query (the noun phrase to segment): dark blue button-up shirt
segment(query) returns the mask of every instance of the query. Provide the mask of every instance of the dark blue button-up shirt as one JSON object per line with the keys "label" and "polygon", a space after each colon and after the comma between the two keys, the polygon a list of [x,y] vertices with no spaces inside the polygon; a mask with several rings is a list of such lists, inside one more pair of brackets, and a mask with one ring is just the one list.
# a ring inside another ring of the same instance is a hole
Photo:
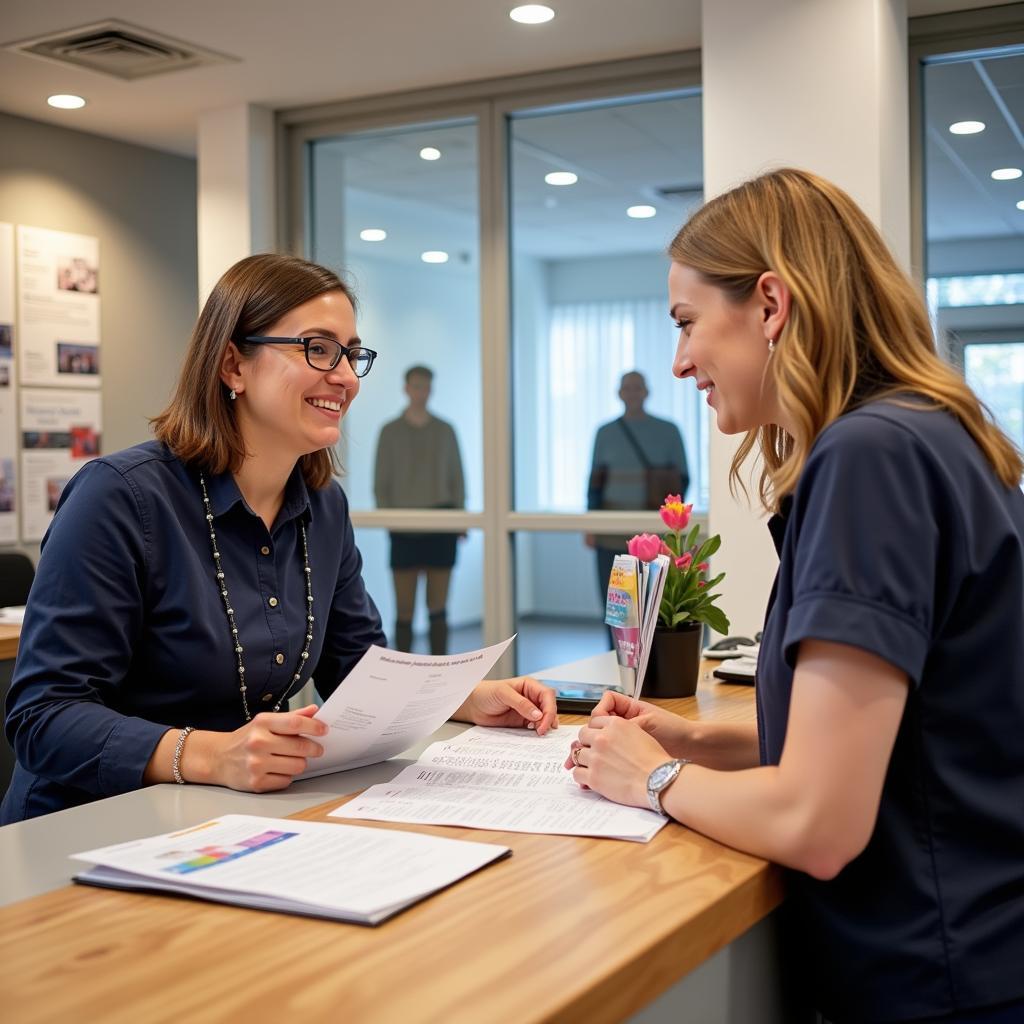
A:
{"label": "dark blue button-up shirt", "polygon": [[810,638],[858,646],[904,670],[910,679],[908,698],[883,787],[877,822],[867,848],[830,882],[792,872],[788,903],[801,956],[798,970],[816,989],[819,1008],[834,1021],[890,1021],[933,1016],[1024,997],[1024,603],[1024,494],[1000,484],[969,434],[947,413],[877,401],[830,424],[815,443],[795,492],[770,525],[781,558],[759,655],[757,692],[762,761],[778,765],[785,739],[793,675],[800,642]]}
{"label": "dark blue button-up shirt", "polygon": [[[89,462],[67,486],[47,535],[26,610],[18,658],[7,703],[6,730],[18,762],[0,814],[4,824],[141,787],[143,772],[161,736],[171,727],[231,731],[245,724],[234,647],[215,572],[198,475],[155,441]],[[306,525],[314,602],[313,639],[297,690],[313,674],[319,694],[329,696],[370,644],[385,644],[379,614],[365,590],[345,496],[336,483],[309,493],[297,468],[288,481],[283,504],[271,531],[247,505],[230,473],[206,478],[219,550],[242,646],[250,713],[270,710],[291,683],[305,641],[307,607],[300,522]]]}

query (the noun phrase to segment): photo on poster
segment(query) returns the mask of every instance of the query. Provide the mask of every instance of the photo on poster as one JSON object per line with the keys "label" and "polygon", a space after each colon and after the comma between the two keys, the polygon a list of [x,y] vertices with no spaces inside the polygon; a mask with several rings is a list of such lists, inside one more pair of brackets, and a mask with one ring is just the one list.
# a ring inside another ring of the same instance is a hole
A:
{"label": "photo on poster", "polygon": [[59,477],[46,477],[45,482],[47,505],[47,510],[52,513],[56,510],[59,503],[60,496],[71,477]]}
{"label": "photo on poster", "polygon": [[72,426],[70,430],[70,446],[72,459],[85,459],[94,457],[99,454],[100,438],[98,431],[90,426]]}
{"label": "photo on poster", "polygon": [[96,374],[100,373],[99,364],[99,346],[57,341],[57,368],[59,374]]}
{"label": "photo on poster", "polygon": [[14,458],[0,457],[0,513],[11,513],[15,511],[16,485],[14,462]]}
{"label": "photo on poster", "polygon": [[62,291],[74,291],[92,294],[98,294],[99,290],[98,280],[99,272],[97,264],[90,262],[90,258],[77,256],[64,256],[58,257],[57,268],[57,288]]}
{"label": "photo on poster", "polygon": [[29,449],[62,450],[71,448],[71,431],[47,431],[22,431],[22,449]]}

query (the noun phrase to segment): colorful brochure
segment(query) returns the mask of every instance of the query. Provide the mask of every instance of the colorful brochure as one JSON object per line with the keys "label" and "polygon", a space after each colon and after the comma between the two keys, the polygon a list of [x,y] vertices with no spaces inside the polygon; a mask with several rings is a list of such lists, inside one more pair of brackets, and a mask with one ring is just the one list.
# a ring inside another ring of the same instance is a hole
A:
{"label": "colorful brochure", "polygon": [[620,685],[627,694],[634,694],[636,687],[640,631],[640,563],[636,557],[628,554],[615,555],[608,585],[605,622],[611,629],[619,670]]}
{"label": "colorful brochure", "polygon": [[653,640],[661,599],[668,574],[669,558],[661,554],[650,562],[640,562],[634,555],[622,554],[615,556],[607,593],[605,622],[611,629],[619,669],[620,685],[627,694],[639,698]]}
{"label": "colorful brochure", "polygon": [[326,823],[229,814],[191,828],[72,855],[92,866],[74,876],[77,882],[109,888],[170,893],[239,906],[374,925],[511,853],[508,847],[407,832]]}

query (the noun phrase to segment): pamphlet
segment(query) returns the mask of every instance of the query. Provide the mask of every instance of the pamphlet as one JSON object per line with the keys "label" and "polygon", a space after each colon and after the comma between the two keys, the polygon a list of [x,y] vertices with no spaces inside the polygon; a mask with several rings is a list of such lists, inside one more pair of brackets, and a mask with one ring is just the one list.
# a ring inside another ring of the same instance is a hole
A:
{"label": "pamphlet", "polygon": [[246,815],[227,815],[187,829],[76,854],[72,858],[94,865],[74,876],[77,882],[110,888],[164,892],[246,907],[373,925],[511,853],[507,847],[392,830]]}
{"label": "pamphlet", "polygon": [[615,556],[608,586],[605,623],[611,627],[619,669],[620,683],[623,690],[636,700],[640,696],[663,593],[668,574],[669,558],[661,554],[650,562],[641,562],[633,555],[621,554]]}
{"label": "pamphlet", "polygon": [[324,748],[324,755],[309,759],[307,770],[296,778],[307,778],[385,761],[429,736],[448,720],[485,676],[512,642],[513,637],[490,647],[461,654],[439,656],[404,653],[371,646],[314,717],[327,723],[330,732],[317,740]]}
{"label": "pamphlet", "polygon": [[615,555],[608,585],[605,622],[611,629],[619,670],[620,684],[626,693],[632,695],[636,689],[636,671],[638,664],[638,646],[640,631],[640,596],[638,561],[637,557],[627,554]]}

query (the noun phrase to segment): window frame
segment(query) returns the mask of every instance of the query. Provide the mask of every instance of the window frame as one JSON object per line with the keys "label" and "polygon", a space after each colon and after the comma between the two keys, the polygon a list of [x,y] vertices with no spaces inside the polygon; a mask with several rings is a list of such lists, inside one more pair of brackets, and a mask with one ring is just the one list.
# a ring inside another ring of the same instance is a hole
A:
{"label": "window frame", "polygon": [[[351,518],[355,527],[407,531],[483,531],[485,578],[502,584],[484,587],[483,642],[492,644],[512,634],[515,622],[514,538],[520,532],[613,533],[661,527],[657,512],[516,513],[513,503],[512,357],[508,123],[511,115],[527,109],[701,89],[700,51],[693,50],[359,99],[278,112],[277,118],[279,242],[283,249],[303,256],[311,252],[310,198],[312,194],[312,143],[332,136],[472,117],[477,124],[479,157],[481,398],[486,414],[483,419],[483,511],[433,510],[354,510]],[[495,668],[495,674],[512,674],[515,660],[509,652]]]}

